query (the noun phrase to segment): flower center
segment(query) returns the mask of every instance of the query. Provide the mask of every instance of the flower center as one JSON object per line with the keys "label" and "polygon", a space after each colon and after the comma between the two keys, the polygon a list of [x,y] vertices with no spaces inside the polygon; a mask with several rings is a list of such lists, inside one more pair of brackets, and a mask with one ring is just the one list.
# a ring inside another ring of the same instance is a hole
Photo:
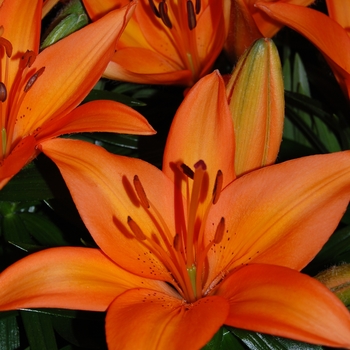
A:
{"label": "flower center", "polygon": [[167,0],[161,0],[157,7],[154,0],[149,0],[150,7],[155,15],[160,18],[165,26],[171,30],[171,34],[175,41],[176,48],[179,52],[179,55],[184,65],[191,71],[195,81],[199,79],[201,64],[197,47],[197,42],[198,32],[196,35],[197,18],[200,14],[201,10],[201,0],[178,0],[176,5],[173,0],[170,0],[168,5]]}
{"label": "flower center", "polygon": [[[15,126],[18,120],[18,113],[24,98],[26,94],[31,88],[45,69],[45,66],[36,71],[29,71],[35,60],[36,56],[33,51],[27,51],[20,58],[18,66],[18,70],[14,78],[9,76],[10,72],[9,66],[14,64],[10,61],[13,59],[13,47],[10,41],[0,36],[0,48],[1,55],[0,74],[0,157],[0,161],[8,155],[19,140],[13,140]],[[0,26],[0,35],[3,33],[3,27]]]}
{"label": "flower center", "polygon": [[[222,171],[218,171],[215,182],[211,200],[205,201],[207,197],[207,182],[208,175],[204,161],[201,160],[194,165],[194,171],[184,164],[180,164],[181,176],[187,181],[192,181],[192,186],[190,195],[188,199],[188,208],[187,215],[185,213],[177,213],[176,220],[187,223],[182,230],[174,235],[167,226],[159,211],[153,206],[146,194],[138,176],[134,177],[134,187],[142,207],[147,211],[150,217],[158,222],[157,226],[161,229],[158,236],[148,237],[131,217],[128,217],[127,222],[136,239],[141,242],[145,242],[152,251],[153,254],[157,255],[170,272],[174,279],[174,286],[177,290],[187,302],[193,302],[203,296],[203,287],[206,273],[205,268],[207,261],[206,257],[213,244],[217,244],[221,242],[225,228],[225,219],[222,217],[217,224],[216,232],[213,239],[209,244],[205,245],[204,240],[204,231],[207,218],[209,213],[209,209],[218,201],[222,187],[223,180]],[[188,220],[183,220],[184,215],[186,215]],[[208,203],[203,206],[204,202]]]}

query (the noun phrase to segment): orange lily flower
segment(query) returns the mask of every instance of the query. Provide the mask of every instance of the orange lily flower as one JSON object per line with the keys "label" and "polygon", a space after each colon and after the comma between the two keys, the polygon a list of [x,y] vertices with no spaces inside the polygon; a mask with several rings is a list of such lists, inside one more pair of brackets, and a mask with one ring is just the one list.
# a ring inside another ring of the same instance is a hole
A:
{"label": "orange lily flower", "polygon": [[[225,14],[223,0],[173,0],[169,1],[163,0],[140,0],[134,14],[117,44],[117,50],[105,72],[105,76],[111,79],[139,83],[193,85],[198,79],[210,71],[214,62],[221,51],[226,37],[227,24],[224,17]],[[85,7],[90,17],[94,20],[114,8],[122,5],[126,0],[117,1],[113,0],[93,1],[95,0],[83,0]]]}
{"label": "orange lily flower", "polygon": [[35,253],[14,264],[0,274],[0,310],[31,307],[55,307],[107,311],[106,322],[107,342],[110,348],[165,349],[196,349],[205,345],[219,328],[223,324],[325,345],[350,348],[350,315],[344,305],[321,283],[299,272],[319,251],[337,225],[349,201],[350,193],[350,152],[346,152],[303,158],[253,171],[236,179],[233,170],[233,125],[227,103],[224,83],[218,73],[214,72],[200,80],[186,96],[174,119],[166,146],[162,171],[140,160],[110,154],[100,147],[75,140],[52,139],[41,145],[42,149],[58,166],[70,190],[81,216],[100,249],[84,248],[54,248]]}
{"label": "orange lily flower", "polygon": [[[142,116],[123,105],[109,101],[95,101],[75,108],[84,98],[100,78],[114,51],[115,43],[127,20],[132,13],[136,3],[131,3],[128,7],[112,12],[107,16],[64,39],[39,53],[39,43],[42,1],[24,3],[16,1],[4,0],[0,9],[1,34],[0,39],[1,55],[0,87],[1,121],[0,130],[0,189],[22,168],[40,153],[36,146],[40,142],[66,133],[100,131],[150,134],[154,132]],[[16,24],[12,21],[16,17]]]}
{"label": "orange lily flower", "polygon": [[[230,57],[235,62],[254,41],[262,37],[271,38],[280,30],[283,24],[270,17],[255,7],[256,0],[226,0],[227,2],[231,2],[230,13],[230,22],[227,40],[226,41],[225,48]],[[303,6],[308,6],[315,0],[287,0],[288,3]],[[265,2],[276,2],[276,0],[268,0]]]}
{"label": "orange lily flower", "polygon": [[333,1],[327,1],[330,17],[318,11],[300,6],[279,2],[274,3],[259,1],[254,5],[273,19],[281,23],[290,27],[310,40],[323,54],[345,94],[350,98],[350,43],[349,30],[350,16],[349,1],[344,1],[338,8]]}

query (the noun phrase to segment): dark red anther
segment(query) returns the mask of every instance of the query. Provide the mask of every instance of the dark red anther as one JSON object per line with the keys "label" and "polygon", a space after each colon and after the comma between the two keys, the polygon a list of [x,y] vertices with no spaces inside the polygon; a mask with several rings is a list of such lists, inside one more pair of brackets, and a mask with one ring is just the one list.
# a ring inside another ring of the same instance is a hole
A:
{"label": "dark red anther", "polygon": [[30,88],[31,88],[38,78],[39,77],[42,75],[45,69],[45,67],[41,67],[35,74],[30,77],[24,88],[24,92],[28,92]]}
{"label": "dark red anther", "polygon": [[24,67],[28,67],[30,68],[34,62],[36,58],[36,53],[35,55],[34,51],[27,50],[24,54],[21,59],[22,59],[23,69]]}
{"label": "dark red anther", "polygon": [[167,5],[165,1],[162,1],[159,5],[159,11],[160,17],[165,25],[170,29],[172,28],[172,24],[168,15],[168,10]]}
{"label": "dark red anther", "polygon": [[193,4],[191,0],[188,0],[187,3],[187,8],[188,22],[188,26],[190,30],[193,30],[196,26],[196,17],[194,8]]}
{"label": "dark red anther", "polygon": [[149,4],[151,8],[153,13],[159,18],[160,18],[160,14],[158,10],[153,1],[154,0],[149,0]]}
{"label": "dark red anther", "polygon": [[196,14],[198,15],[201,9],[201,0],[195,0],[196,2],[195,1],[195,6]]}
{"label": "dark red anther", "polygon": [[4,83],[0,82],[0,100],[1,102],[5,102],[7,98],[7,91],[6,87]]}
{"label": "dark red anther", "polygon": [[185,164],[183,162],[180,166],[183,173],[188,177],[193,180],[194,176],[194,173],[192,169]]}

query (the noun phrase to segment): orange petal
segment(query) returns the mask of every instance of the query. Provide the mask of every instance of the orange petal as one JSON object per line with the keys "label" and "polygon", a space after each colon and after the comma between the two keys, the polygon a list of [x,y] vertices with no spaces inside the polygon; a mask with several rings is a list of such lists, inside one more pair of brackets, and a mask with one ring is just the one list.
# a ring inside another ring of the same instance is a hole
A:
{"label": "orange petal", "polygon": [[47,138],[52,138],[64,134],[83,132],[112,132],[130,134],[152,135],[156,133],[143,116],[131,108],[123,104],[106,100],[101,101],[94,101],[81,105],[62,118],[53,122],[49,122],[46,127],[45,125],[41,128],[36,138],[40,142]]}
{"label": "orange petal", "polygon": [[24,134],[32,132],[48,120],[67,114],[81,102],[101,76],[114,51],[116,41],[125,24],[125,22],[131,15],[135,6],[134,2],[126,8],[111,12],[100,20],[89,25],[47,48],[39,54],[34,64],[34,69],[45,67],[44,73],[38,78],[26,95],[18,113],[21,117],[16,124],[14,139]]}
{"label": "orange petal", "polygon": [[340,7],[338,2],[334,0],[326,0],[327,7],[329,16],[334,20],[340,24],[347,32],[349,35],[350,25],[350,2],[348,1],[343,1]]}
{"label": "orange petal", "polygon": [[266,13],[272,18],[290,27],[308,38],[318,49],[322,51],[341,84],[343,89],[350,94],[350,39],[345,30],[336,22],[324,14],[315,10],[303,7],[280,2],[268,3],[258,1],[255,6]]}
{"label": "orange petal", "polygon": [[229,305],[225,299],[218,297],[207,297],[189,305],[180,300],[166,294],[147,289],[134,289],[123,294],[112,303],[107,312],[106,323],[107,344],[111,348],[126,349],[130,348],[141,349],[178,349],[189,350],[198,349],[205,345],[212,337],[224,322],[228,313]]}
{"label": "orange petal", "polygon": [[35,147],[37,142],[33,136],[28,136],[23,139],[20,142],[14,149],[5,159],[0,162],[0,190],[6,185],[11,178],[15,175],[28,163],[37,155],[38,151]]}
{"label": "orange petal", "polygon": [[83,0],[83,2],[85,9],[92,20],[95,21],[112,10],[117,9],[118,9],[127,5],[131,1],[129,0],[105,0],[101,1],[89,0]]}
{"label": "orange petal", "polygon": [[228,34],[226,41],[225,48],[232,62],[235,62],[244,52],[248,48],[252,45],[254,41],[258,39],[263,37],[256,24],[249,10],[245,0],[237,0],[232,2],[230,12],[230,24]]}
{"label": "orange petal", "polygon": [[[153,249],[148,241],[137,238],[128,225],[128,216],[140,227],[143,234],[156,243],[154,236],[157,235],[158,240],[166,239],[171,246],[175,236],[174,202],[174,185],[160,170],[141,160],[118,156],[110,154],[102,148],[82,141],[58,139],[45,141],[41,146],[42,151],[56,163],[62,174],[83,220],[97,244],[110,258],[129,271],[145,277],[161,279],[171,282],[172,278],[164,265],[162,257],[157,254],[152,253]],[[142,206],[134,188],[133,181],[135,174],[139,177],[147,198],[152,203],[150,209],[146,209]],[[168,254],[167,246],[162,242],[158,242],[164,253]],[[165,224],[160,223],[154,208],[158,210]]]}
{"label": "orange petal", "polygon": [[[257,0],[245,0],[257,26],[264,37],[272,38],[281,28],[283,25],[277,21],[268,16],[264,13],[260,11],[255,7],[255,3],[257,3]],[[313,3],[315,0],[287,0],[288,4],[293,4],[301,6],[307,6]],[[268,3],[271,2],[275,2],[275,0],[267,0],[264,2]],[[285,2],[283,0],[278,2]]]}
{"label": "orange petal", "polygon": [[251,262],[268,263],[290,267],[297,270],[302,269],[319,251],[336,228],[349,202],[350,194],[350,151],[307,157],[267,167],[247,174],[239,178],[222,191],[221,196],[217,204],[213,206],[207,221],[207,241],[211,241],[216,233],[211,223],[217,223],[218,218],[225,217],[226,232],[220,243],[213,247],[208,256],[210,267],[208,285],[213,280],[223,271],[229,271],[238,266]]}
{"label": "orange petal", "polygon": [[335,347],[343,347],[350,348],[350,316],[349,312],[336,296],[320,283],[312,278],[287,268],[271,265],[254,264],[243,267],[226,279],[219,287],[217,294],[229,299],[231,307],[230,312],[225,324],[236,327],[293,339],[315,344],[320,344]]}
{"label": "orange petal", "polygon": [[222,0],[216,0],[214,1],[208,1],[207,7],[203,4],[203,10],[197,20],[197,25],[195,29],[196,33],[196,43],[198,56],[200,63],[200,67],[199,78],[210,72],[215,61],[222,50],[227,34],[228,20],[224,16],[224,5]]}
{"label": "orange petal", "polygon": [[[192,80],[192,73],[188,70],[174,70],[167,72],[155,72],[153,67],[151,73],[143,73],[132,70],[128,70],[124,68],[124,64],[125,60],[121,60],[119,65],[119,60],[120,56],[124,56],[123,54],[128,52],[133,51],[140,53],[139,49],[124,49],[120,49],[114,57],[112,61],[108,65],[103,75],[107,78],[116,80],[125,81],[131,81],[135,83],[144,84],[161,84],[166,85],[168,84],[189,85]],[[164,61],[157,61],[156,66],[163,65]],[[129,62],[132,69],[136,69],[137,65],[132,65],[132,62]],[[147,56],[152,55],[152,52],[147,51]],[[121,52],[119,57],[118,52]]]}
{"label": "orange petal", "polygon": [[240,58],[226,87],[230,109],[234,123],[236,143],[235,164],[235,170],[237,176],[252,170],[274,163],[277,157],[282,139],[284,116],[284,90],[281,65],[277,49],[271,39],[260,39]]}
{"label": "orange petal", "polygon": [[206,163],[209,176],[209,189],[213,189],[216,176],[218,169],[223,172],[224,186],[230,182],[235,178],[234,169],[234,136],[232,118],[229,109],[227,101],[224,82],[218,72],[216,71],[204,77],[189,91],[177,112],[174,119],[169,133],[164,154],[163,165],[163,172],[175,182],[175,176],[173,165],[179,163],[183,163],[192,168],[197,161],[202,160]]}
{"label": "orange petal", "polygon": [[147,280],[131,274],[117,266],[98,249],[82,248],[69,248],[64,247],[44,250],[28,256],[12,265],[0,274],[0,310],[34,307],[65,308],[98,311],[105,311],[116,296],[131,288],[144,287],[167,291],[169,288],[162,282]]}
{"label": "orange petal", "polygon": [[[2,36],[6,39],[10,41],[13,47],[13,52],[8,69],[8,74],[7,87],[11,87],[18,69],[19,60],[23,53],[24,53],[28,50],[38,53],[39,48],[40,32],[41,24],[42,0],[27,1],[23,3],[19,1],[3,0],[0,9],[0,25],[4,27],[4,32]],[[1,70],[5,69],[2,65]]]}

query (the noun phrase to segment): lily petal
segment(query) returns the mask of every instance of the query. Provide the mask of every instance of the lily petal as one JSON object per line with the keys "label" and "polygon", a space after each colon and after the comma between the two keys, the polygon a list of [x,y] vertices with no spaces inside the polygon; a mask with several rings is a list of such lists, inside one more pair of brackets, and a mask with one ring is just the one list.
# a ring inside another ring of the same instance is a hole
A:
{"label": "lily petal", "polygon": [[41,142],[47,138],[51,138],[65,134],[81,132],[112,132],[130,134],[151,135],[156,133],[143,116],[131,108],[123,104],[107,100],[91,101],[76,108],[71,112],[53,123],[48,123],[42,127],[36,136],[37,142]]}
{"label": "lily petal", "polygon": [[[148,278],[159,279],[171,282],[172,278],[159,255],[152,254],[149,246],[150,242],[136,235],[128,225],[128,216],[142,229],[142,234],[160,246],[168,255],[168,247],[154,237],[160,231],[165,238],[172,246],[175,232],[174,205],[174,187],[172,182],[158,169],[147,163],[140,160],[110,154],[102,148],[88,143],[74,140],[52,139],[41,144],[42,151],[56,163],[62,174],[83,220],[98,246],[113,260],[122,267],[131,272]],[[143,207],[133,185],[134,175],[138,175],[148,201],[152,202],[150,209]],[[158,210],[165,225],[159,224],[158,214],[153,211]],[[94,205],[90,205],[93,197]]]}
{"label": "lily petal", "polygon": [[89,0],[83,0],[83,2],[85,9],[92,20],[95,21],[100,18],[104,15],[108,13],[109,11],[121,8],[127,5],[131,1],[129,0],[105,0],[101,1]]}
{"label": "lily petal", "polygon": [[272,18],[290,27],[308,38],[324,55],[327,61],[330,65],[343,89],[350,97],[350,38],[345,30],[336,22],[321,12],[308,8],[280,2],[268,3],[259,1],[254,5]]}
{"label": "lily petal", "polygon": [[36,140],[33,136],[29,135],[21,140],[19,144],[13,150],[8,157],[1,161],[0,166],[0,189],[2,189],[14,175],[18,173],[26,164],[36,156],[38,152],[35,151]]}
{"label": "lily petal", "polygon": [[254,20],[249,10],[245,0],[236,0],[232,1],[230,11],[230,24],[227,38],[225,48],[231,60],[234,62],[243,54],[245,50],[251,46],[255,40],[263,37]]}
{"label": "lily petal", "polygon": [[35,307],[65,308],[98,311],[105,311],[116,296],[131,288],[144,287],[166,291],[169,289],[164,283],[140,278],[127,272],[116,265],[98,249],[67,247],[62,248],[54,248],[41,251],[28,256],[12,265],[0,274],[0,310]]}
{"label": "lily petal", "polygon": [[[116,79],[117,76],[119,81],[130,81],[141,84],[161,84],[165,85],[172,84],[186,85],[191,80],[192,73],[188,70],[184,70],[164,72],[164,59],[154,60],[155,66],[160,67],[159,71],[154,72],[154,66],[152,69],[153,73],[143,73],[137,71],[142,67],[134,63],[137,61],[137,57],[141,57],[146,50],[129,48],[131,49],[120,49],[114,56],[112,60],[108,65],[103,75],[105,77],[111,79]],[[147,56],[152,58],[146,62],[149,63],[154,59],[158,58],[156,52],[153,56],[153,51],[147,51]],[[135,62],[130,62],[130,52],[135,52],[132,57],[136,58]],[[131,65],[130,70],[124,68],[124,62],[127,66]],[[125,61],[129,58],[128,62]]]}
{"label": "lily petal", "polygon": [[[13,47],[13,56],[10,61],[15,60],[19,62],[21,56],[28,50],[34,51],[37,55],[38,51],[40,38],[40,30],[42,6],[42,0],[36,0],[23,3],[19,1],[3,0],[1,5],[0,18],[0,25],[4,27],[3,37],[10,41]],[[7,67],[8,71],[8,79],[5,86],[12,86],[14,80],[18,69],[18,63],[12,63]],[[14,17],[16,20],[16,25],[14,25]],[[3,78],[4,71],[1,72]],[[5,67],[1,67],[2,71]]]}
{"label": "lily petal", "polygon": [[106,325],[107,342],[110,348],[119,349],[133,348],[150,350],[155,349],[186,349],[191,350],[200,348],[206,344],[225,321],[229,308],[229,303],[223,298],[214,296],[201,299],[190,305],[185,304],[182,300],[172,297],[166,294],[146,289],[135,289],[126,292],[120,296],[112,303],[107,312]]}
{"label": "lily petal", "polygon": [[348,35],[350,34],[349,29],[350,31],[350,2],[348,1],[343,1],[340,7],[338,2],[334,0],[326,0],[327,8],[330,19],[331,18],[337,22],[347,31]]}
{"label": "lily petal", "polygon": [[213,189],[216,176],[218,170],[222,170],[224,181],[224,187],[235,178],[234,169],[234,134],[232,118],[228,106],[224,83],[219,73],[216,71],[201,79],[188,93],[178,110],[174,118],[168,137],[165,149],[163,163],[163,172],[176,183],[176,181],[173,164],[184,163],[191,168],[201,159],[205,161],[209,175],[209,189]]}
{"label": "lily petal", "polygon": [[224,217],[226,222],[226,232],[220,243],[214,246],[208,255],[210,269],[208,281],[215,280],[222,270],[226,273],[238,266],[251,262],[267,263],[289,267],[300,271],[318,252],[334,231],[347,207],[349,201],[350,185],[350,151],[326,155],[312,156],[286,162],[257,170],[239,178],[223,190],[218,203],[213,206],[208,218],[206,231],[208,242],[213,239],[215,234],[212,224],[216,222],[218,217]]}
{"label": "lily petal", "polygon": [[[255,3],[257,3],[257,0],[245,0],[251,12],[256,24],[263,35],[265,37],[271,38],[280,30],[283,25],[279,22],[266,15],[266,14],[260,11],[255,8]],[[285,2],[289,4],[292,4],[300,6],[307,6],[313,3],[315,1],[313,0],[278,0],[278,2]],[[271,2],[275,2],[275,0],[267,0],[264,2],[268,3]]]}
{"label": "lily petal", "polygon": [[45,68],[43,75],[37,79],[26,95],[18,114],[24,117],[18,119],[16,125],[13,139],[29,133],[39,127],[46,121],[68,113],[77,106],[92,88],[102,74],[113,54],[117,38],[124,27],[126,22],[131,15],[135,6],[135,1],[127,7],[111,12],[100,20],[89,25],[47,48],[39,54],[33,65],[33,69]]}
{"label": "lily petal", "polygon": [[310,343],[338,347],[350,348],[350,314],[341,301],[324,286],[314,279],[290,269],[273,265],[253,264],[241,268],[226,279],[218,288],[217,294],[229,299],[231,307],[230,313],[224,324],[232,326],[294,339]]}

